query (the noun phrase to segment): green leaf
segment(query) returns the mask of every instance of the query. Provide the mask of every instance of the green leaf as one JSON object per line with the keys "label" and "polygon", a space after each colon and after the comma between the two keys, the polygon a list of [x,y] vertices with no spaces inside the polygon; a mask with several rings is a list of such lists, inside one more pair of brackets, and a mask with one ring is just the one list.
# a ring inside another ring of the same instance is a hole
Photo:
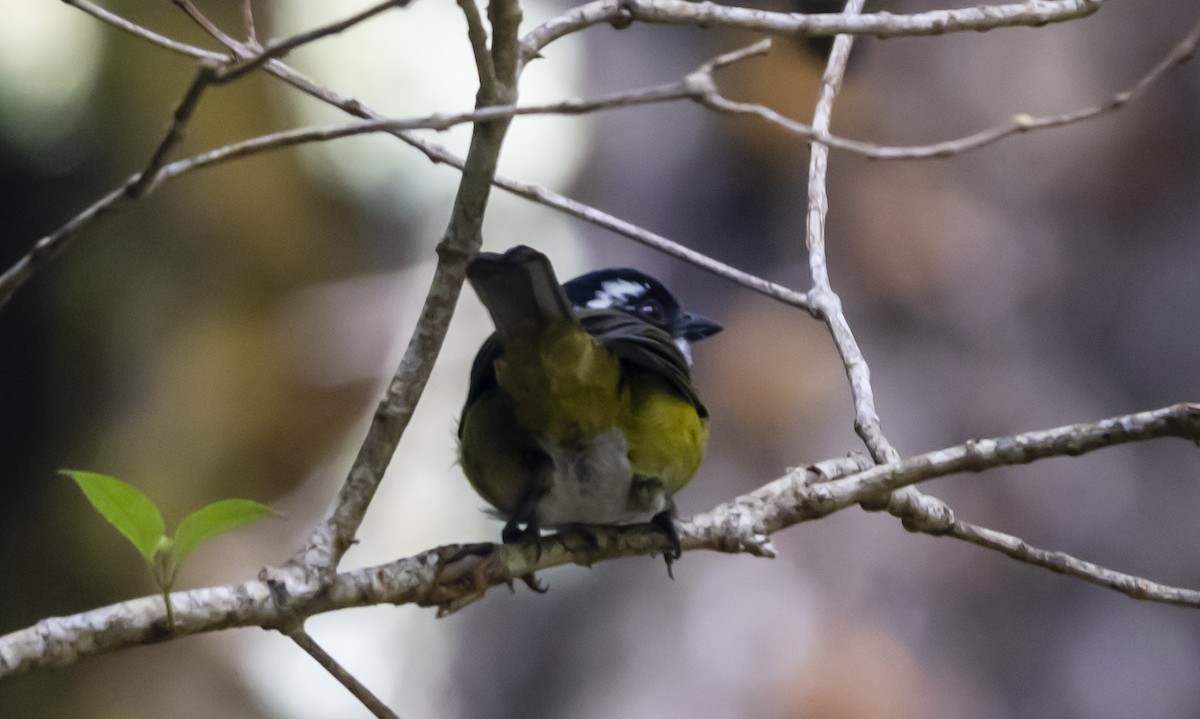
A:
{"label": "green leaf", "polygon": [[133,486],[113,477],[88,471],[59,470],[65,475],[73,479],[96,510],[137,548],[147,562],[152,563],[156,552],[164,535],[164,523],[158,508],[141,492]]}
{"label": "green leaf", "polygon": [[227,499],[212,503],[190,514],[181,521],[175,533],[174,543],[176,566],[180,564],[199,544],[217,535],[240,527],[263,518],[276,515],[275,511],[267,506],[250,500],[240,499]]}

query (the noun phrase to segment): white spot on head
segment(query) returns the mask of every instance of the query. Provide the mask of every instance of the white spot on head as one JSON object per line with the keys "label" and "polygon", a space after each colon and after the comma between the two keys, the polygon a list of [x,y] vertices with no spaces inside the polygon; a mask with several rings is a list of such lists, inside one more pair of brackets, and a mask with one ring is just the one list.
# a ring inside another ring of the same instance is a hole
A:
{"label": "white spot on head", "polygon": [[631,280],[617,279],[602,282],[600,290],[596,297],[587,302],[586,307],[590,309],[606,309],[625,304],[632,298],[644,294],[649,288],[642,284]]}

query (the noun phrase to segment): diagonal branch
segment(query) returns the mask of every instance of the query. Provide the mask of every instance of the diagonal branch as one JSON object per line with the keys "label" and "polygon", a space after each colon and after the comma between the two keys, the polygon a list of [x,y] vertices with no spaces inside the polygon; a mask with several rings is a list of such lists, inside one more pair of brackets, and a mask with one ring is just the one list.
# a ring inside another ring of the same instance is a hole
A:
{"label": "diagonal branch", "polygon": [[378,719],[400,719],[397,715],[389,708],[364,685],[320,646],[302,627],[286,631],[285,634],[307,653],[348,690]]}
{"label": "diagonal branch", "polygon": [[1191,59],[1200,41],[1200,20],[1198,20],[1183,39],[1174,45],[1165,56],[1131,86],[1113,94],[1105,103],[1055,115],[1033,116],[1023,113],[1015,115],[1008,123],[980,131],[964,137],[924,145],[904,146],[890,146],[850,139],[815,130],[811,125],[794,120],[760,104],[733,101],[721,95],[715,89],[698,99],[702,104],[719,113],[757,117],[791,134],[812,141],[818,141],[832,148],[851,152],[875,159],[891,160],[941,158],[959,154],[986,146],[1017,134],[1075,124],[1118,109],[1135,100],[1170,71]]}
{"label": "diagonal branch", "polygon": [[62,0],[66,4],[76,8],[102,21],[133,35],[171,51],[198,59],[205,59],[216,62],[222,62],[229,59],[226,55],[206,50],[202,48],[168,38],[94,4],[88,0]]}
{"label": "diagonal branch", "polygon": [[[189,0],[172,0],[173,4],[182,11],[201,29],[220,42],[228,47],[232,44],[239,44],[233,38],[225,33],[214,23],[210,20]],[[253,53],[234,53],[242,57],[247,57]]]}
{"label": "diagonal branch", "polygon": [[[370,427],[341,490],[303,547],[289,561],[290,566],[331,578],[345,552],[349,549],[377,488],[420,399],[438,355],[466,275],[467,262],[478,250],[482,241],[482,225],[502,144],[512,118],[504,118],[476,123],[448,226],[437,247],[438,263],[420,316],[399,367],[378,407]],[[521,17],[518,0],[492,0],[490,12],[493,25],[493,56],[506,52],[496,46],[512,34]],[[515,103],[517,96],[517,69],[505,70],[498,63],[492,97],[478,96],[479,104]]]}
{"label": "diagonal branch", "polygon": [[185,127],[191,119],[206,88],[217,81],[218,68],[207,61],[202,60],[196,75],[173,115],[172,124],[152,155],[147,165],[132,183],[127,185],[126,193],[132,199],[139,199],[152,187],[171,150],[183,139]]}
{"label": "diagonal branch", "polygon": [[243,60],[224,71],[222,79],[226,81],[232,81],[261,67],[271,60],[280,58],[299,47],[325,37],[345,31],[389,9],[406,7],[413,0],[386,0],[346,18],[308,31],[302,32],[281,41],[268,43],[260,52]]}
{"label": "diagonal branch", "polygon": [[[581,114],[603,110],[684,99],[698,100],[715,86],[711,73],[733,62],[759,53],[764,49],[761,43],[718,57],[677,82],[623,92],[591,100],[573,100],[533,106],[487,106],[468,112],[433,115],[410,119],[376,119],[353,123],[302,128],[278,132],[228,145],[159,167],[168,147],[179,138],[190,113],[176,112],[176,121],[146,170],[127,179],[119,190],[110,193],[55,231],[38,241],[30,252],[0,277],[0,309],[39,267],[58,255],[87,224],[124,206],[127,200],[142,198],[162,183],[192,171],[259,154],[311,142],[325,141],[372,132],[402,133],[417,129],[444,130],[459,124],[538,114]],[[501,178],[494,184],[536,201],[540,196],[569,213],[626,235],[730,279],[753,290],[793,306],[808,309],[807,296],[736,269],[638,227],[544,189]],[[199,94],[194,83],[187,97]]]}

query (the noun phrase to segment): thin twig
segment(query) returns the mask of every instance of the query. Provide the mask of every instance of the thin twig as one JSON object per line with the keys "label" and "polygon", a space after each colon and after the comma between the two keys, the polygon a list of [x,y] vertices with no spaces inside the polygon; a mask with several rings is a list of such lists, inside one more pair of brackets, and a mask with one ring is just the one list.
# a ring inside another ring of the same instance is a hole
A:
{"label": "thin twig", "polygon": [[555,40],[595,25],[637,21],[661,24],[736,28],[786,36],[832,36],[840,34],[872,35],[883,38],[902,36],[937,35],[950,32],[989,30],[1002,27],[1037,26],[1079,18],[1097,12],[1104,0],[1052,0],[934,11],[914,14],[870,13],[807,14],[776,12],[684,0],[598,0],[574,8],[545,22],[527,33],[521,41],[523,62],[537,57],[544,48]]}
{"label": "thin twig", "polygon": [[[165,47],[200,58],[201,66],[174,113],[172,124],[156,148],[143,171],[130,177],[121,187],[125,197],[116,197],[112,192],[94,203],[54,232],[41,238],[29,252],[0,276],[0,308],[4,307],[14,294],[41,266],[59,255],[80,230],[101,216],[119,208],[125,199],[138,199],[152,190],[157,183],[191,170],[262,151],[339,135],[323,135],[320,129],[301,130],[294,134],[282,133],[228,146],[180,162],[164,165],[170,152],[183,138],[185,130],[207,86],[235,80],[260,63],[277,63],[270,55],[347,28],[389,7],[406,5],[410,0],[396,0],[378,5],[348,19],[296,36],[262,53],[254,54],[248,48],[222,32],[188,0],[173,0],[186,14],[216,38],[226,44],[237,57],[244,58],[240,64],[229,65],[229,57],[172,42],[84,0],[66,0],[72,5],[106,22]],[[397,122],[402,128],[406,122],[414,127],[438,127],[438,115],[422,120]],[[315,133],[310,137],[304,137],[305,132]]]}
{"label": "thin twig", "polygon": [[157,174],[165,162],[168,154],[173,147],[182,141],[186,124],[190,121],[205,89],[214,82],[216,75],[216,67],[202,60],[196,75],[173,115],[172,124],[152,155],[146,167],[132,184],[127,185],[127,192],[131,199],[140,198],[154,182]]}
{"label": "thin twig", "polygon": [[261,51],[261,46],[258,39],[256,25],[253,10],[253,0],[244,0],[242,5],[243,13],[243,23],[246,35],[246,44],[256,50]]}
{"label": "thin twig", "polygon": [[1200,607],[1200,591],[1166,585],[1137,576],[1109,569],[1100,565],[1077,558],[1063,552],[1046,550],[1031,545],[1018,537],[981,527],[956,522],[948,535],[1004,554],[1014,559],[1110,589],[1135,599],[1190,608]]}
{"label": "thin twig", "polygon": [[1013,117],[1008,124],[988,129],[962,138],[921,146],[902,146],[892,147],[860,143],[848,148],[870,157],[882,159],[919,159],[951,156],[988,145],[1010,136],[1035,130],[1065,126],[1087,120],[1122,107],[1141,95],[1172,69],[1186,62],[1193,57],[1200,42],[1200,18],[1184,38],[1179,42],[1149,71],[1130,87],[1114,94],[1103,104],[1056,115],[1038,116],[1019,114]]}
{"label": "thin twig", "polygon": [[[231,82],[304,45],[325,37],[343,32],[389,9],[406,7],[413,0],[385,0],[347,18],[294,35],[281,41],[269,43],[264,47],[259,44],[256,38],[247,43],[242,43],[223,31],[210,20],[189,0],[172,0],[172,2],[207,33],[233,51],[240,60],[224,64],[216,70],[215,82]],[[253,33],[253,20],[248,0],[242,10],[248,33]]]}
{"label": "thin twig", "polygon": [[[855,427],[876,462],[882,464],[894,461],[900,456],[883,435],[875,408],[869,367],[859,348],[843,312],[840,298],[832,289],[828,271],[825,238],[825,222],[828,209],[828,198],[826,184],[829,147],[818,141],[811,144],[808,179],[807,200],[806,244],[813,287],[809,294],[820,318],[825,322],[844,366],[851,389],[855,413]],[[833,105],[841,85],[854,36],[844,34],[836,36],[825,71],[812,123],[814,132],[828,134]],[[865,0],[849,0],[843,13],[848,16],[859,13]]]}
{"label": "thin twig", "polygon": [[88,0],[63,0],[63,2],[115,27],[166,49],[198,59],[206,59],[219,62],[227,60],[227,56],[165,37],[96,5]]}
{"label": "thin twig", "polygon": [[[813,286],[809,293],[814,313],[827,327],[843,365],[851,390],[855,430],[878,465],[896,462],[901,456],[884,435],[875,406],[869,366],[854,336],[842,307],[841,299],[832,288],[828,270],[825,237],[825,222],[828,210],[827,177],[829,147],[821,142],[813,142],[810,147],[810,156],[807,195],[806,243]],[[864,506],[871,509],[884,508],[902,519],[909,530],[937,533],[955,519],[952,510],[939,499],[925,495],[909,486],[894,493],[881,503],[878,497],[869,498],[872,503]],[[825,71],[812,122],[813,131],[822,134],[829,134],[833,104],[841,85],[854,36],[842,33],[835,38]],[[849,0],[843,14],[849,17],[860,13],[865,0]]]}
{"label": "thin twig", "polygon": [[[155,190],[159,184],[192,171],[250,156],[305,143],[323,141],[373,132],[398,133],[418,129],[444,130],[459,124],[507,118],[516,115],[551,114],[576,114],[673,100],[696,99],[713,85],[710,73],[739,59],[752,56],[762,49],[760,43],[745,50],[723,56],[703,65],[680,81],[611,95],[593,100],[575,100],[523,107],[505,106],[483,107],[473,111],[451,114],[438,114],[412,119],[380,119],[354,123],[303,128],[278,132],[228,145],[168,164],[159,169],[154,161],[146,170],[127,179],[118,193],[110,193],[54,232],[38,241],[32,250],[0,278],[0,309],[40,265],[54,257],[90,222],[122,206],[125,199],[141,197]],[[566,212],[680,258],[755,291],[795,307],[810,309],[806,295],[736,269],[634,225],[539,187],[501,178],[497,185],[517,194],[558,207]],[[177,122],[154,157],[161,159],[170,139],[182,133],[182,123]]]}
{"label": "thin twig", "polygon": [[981,148],[1011,136],[1036,130],[1067,126],[1119,109],[1141,95],[1170,71],[1192,58],[1200,41],[1200,19],[1183,39],[1173,46],[1165,56],[1131,86],[1115,93],[1103,104],[1054,115],[1033,116],[1023,113],[1017,114],[1006,124],[990,128],[959,138],[924,145],[890,146],[840,137],[827,132],[819,132],[809,125],[787,117],[770,108],[758,104],[733,101],[714,91],[698,98],[702,104],[720,113],[753,116],[766,121],[791,134],[827,145],[832,148],[851,152],[871,158],[886,160],[942,158]]}
{"label": "thin twig", "polygon": [[204,31],[221,43],[230,46],[230,43],[237,44],[236,40],[222,31],[217,25],[210,20],[189,0],[172,0],[173,4],[180,9]]}
{"label": "thin twig", "polygon": [[[733,276],[735,271],[656,235],[644,231],[620,220],[537,186],[497,177],[496,184],[502,188],[545,204],[630,237],[643,243],[691,261],[724,276]],[[360,116],[374,115],[356,101],[340,97],[324,88],[319,88],[287,66],[273,60],[266,64],[269,71],[305,91]],[[812,309],[808,297],[747,275],[735,280],[760,292],[783,299],[790,294],[792,303]],[[418,148],[435,162],[443,162],[461,168],[463,161],[436,144],[414,135],[401,132],[401,138]],[[934,527],[945,526],[950,515],[946,507],[932,498],[917,494],[915,498],[922,501],[925,515],[930,516],[937,512],[940,519],[929,524]],[[5,275],[25,275],[29,269],[29,263],[24,260]],[[895,512],[905,517],[907,525],[914,515],[911,503],[907,510]],[[174,50],[194,54],[194,49],[174,47],[160,42],[159,44]],[[154,35],[136,31],[117,23],[124,28],[155,42]],[[918,28],[921,20],[913,15],[907,29]],[[240,57],[249,54],[243,48]],[[919,524],[910,528],[923,529]]]}
{"label": "thin twig", "polygon": [[18,290],[42,267],[61,253],[81,230],[103,215],[114,211],[131,199],[126,191],[127,183],[101,198],[52,233],[39,239],[30,251],[0,275],[0,308],[4,308]]}
{"label": "thin twig", "polygon": [[[456,609],[482,596],[489,589],[536,570],[572,563],[586,565],[619,557],[659,554],[667,547],[663,533],[650,525],[600,526],[543,537],[539,545],[455,545],[440,547],[389,563],[341,573],[331,583],[282,586],[270,579],[172,593],[176,637],[246,626],[277,628],[329,611],[388,603]],[[1200,443],[1200,404],[1178,404],[1164,408],[1005,437],[972,441],[887,465],[871,466],[866,460],[840,459],[793,471],[753,491],[677,524],[683,549],[773,555],[770,535],[798,523],[814,520],[901,487],[962,472],[982,472],[1000,466],[1023,464],[1051,457],[1074,456],[1122,444],[1172,436]],[[87,656],[162,640],[167,626],[161,596],[152,595],[65,617],[53,617],[0,637],[0,677],[40,668],[68,666]],[[1108,569],[1066,554],[1039,549],[1013,536],[963,525],[946,529],[954,536],[1139,599],[1200,609],[1200,591],[1169,586]]]}
{"label": "thin twig", "polygon": [[301,627],[284,632],[290,638],[354,695],[374,716],[380,719],[399,719],[398,715],[389,708],[363,684],[330,655]]}
{"label": "thin twig", "polygon": [[[691,263],[718,276],[731,280],[743,287],[793,306],[811,311],[811,303],[807,295],[737,269],[693,250],[679,243],[539,185],[520,181],[498,174],[493,182],[503,190],[570,215],[669,255]],[[289,66],[276,59],[266,64],[267,71],[301,91],[357,117],[381,121],[385,118],[359,101],[319,86]],[[398,130],[392,134],[420,151],[433,162],[463,169],[463,160],[443,146],[410,131]],[[537,37],[553,30],[555,20],[526,35],[522,44],[527,48],[538,42]],[[248,48],[222,33],[221,40],[241,58],[254,54]],[[932,21],[928,14],[917,16],[886,16],[892,18],[910,18],[904,22],[910,27],[921,27],[923,23]],[[815,137],[836,146],[841,142],[854,142],[831,136]],[[123,19],[97,15],[101,19],[125,28]],[[24,278],[30,264],[23,260],[20,269],[18,276]],[[0,305],[6,296],[0,290]],[[724,99],[714,94],[713,99]]]}
{"label": "thin twig", "polygon": [[325,37],[343,32],[389,9],[406,7],[412,0],[385,0],[345,19],[303,32],[278,42],[269,42],[259,53],[221,71],[221,81],[232,81],[261,67],[271,60],[280,58],[299,47]]}
{"label": "thin twig", "polygon": [[[1073,124],[1119,108],[1141,95],[1171,69],[1189,60],[1195,51],[1199,29],[1194,25],[1189,35],[1179,42],[1163,60],[1131,87],[1116,93],[1104,104],[1056,115],[1032,116],[1023,113],[1015,115],[1008,123],[959,138],[923,145],[891,146],[851,139],[828,133],[816,133],[810,125],[787,117],[763,105],[731,100],[714,91],[697,99],[716,112],[754,116],[779,127],[790,134],[826,144],[832,148],[851,152],[875,159],[923,159],[944,157],[979,148],[1016,134]],[[227,62],[227,56],[166,38],[84,0],[63,0],[68,4],[116,27],[170,50],[193,57]],[[255,43],[239,43],[206,20],[188,0],[173,0],[206,30],[242,58],[254,57],[262,48]],[[297,83],[302,76],[281,64],[271,69],[274,74],[305,92],[361,117],[371,116],[353,112],[348,108],[357,101],[323,96],[317,86],[304,87]],[[526,36],[523,43],[528,47],[545,29],[537,28]],[[536,194],[516,191],[518,195],[540,203]],[[913,18],[908,21],[908,26],[919,27],[926,21]],[[638,238],[630,238],[652,247],[657,245]],[[496,182],[502,189],[511,190],[501,184],[504,178],[500,177]],[[429,147],[419,147],[427,156],[431,155]],[[560,210],[565,209],[552,203],[545,203]],[[670,254],[681,256],[670,250],[662,250]],[[431,156],[436,163],[445,161]],[[245,8],[249,8],[250,0],[246,0]]]}
{"label": "thin twig", "polygon": [[[758,293],[795,307],[810,310],[810,304],[806,294],[743,271],[698,252],[680,243],[540,185],[519,181],[498,173],[493,179],[495,186],[515,195],[560,211],[671,256],[676,257]],[[346,97],[316,84],[289,66],[274,60],[265,69],[299,90],[352,115],[368,119],[383,120],[383,116],[356,99]],[[393,133],[397,138],[422,152],[432,162],[462,169],[465,161],[443,146],[414,132],[399,130]]]}

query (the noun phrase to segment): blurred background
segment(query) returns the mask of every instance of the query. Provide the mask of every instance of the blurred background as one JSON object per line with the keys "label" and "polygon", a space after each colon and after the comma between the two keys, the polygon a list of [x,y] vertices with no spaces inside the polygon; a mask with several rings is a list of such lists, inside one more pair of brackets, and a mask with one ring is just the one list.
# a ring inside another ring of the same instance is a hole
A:
{"label": "blurred background", "polygon": [[[139,486],[163,507],[170,525],[200,504],[236,495],[270,503],[286,515],[202,546],[179,577],[181,589],[242,580],[291,554],[338,488],[413,325],[459,176],[391,138],[371,136],[280,152],[188,175],[86,230],[68,252],[39,273],[0,315],[0,633],[153,591],[139,557],[55,470],[64,466],[110,473]],[[885,717],[1197,717],[1200,713],[1200,612],[1143,603],[949,540],[907,534],[895,519],[853,509],[778,535],[779,559],[689,553],[669,581],[658,558],[546,571],[547,596],[499,591],[447,620],[415,607],[376,607],[314,618],[311,633],[404,717],[712,717],[854,719]],[[883,428],[903,454],[1200,398],[1200,65],[1174,70],[1135,104],[1078,126],[1020,136],[953,159],[882,163],[835,151],[830,162],[829,259],[833,281],[870,364]],[[769,126],[683,104],[516,122],[501,160],[505,174],[547,186],[797,290],[808,288],[803,231],[807,146]],[[802,465],[858,449],[843,372],[823,328],[809,317],[622,239],[497,191],[488,214],[484,246],[498,250],[523,241],[550,253],[563,277],[605,265],[636,265],[664,278],[689,307],[727,326],[697,349],[696,377],[714,417],[709,458],[677,502],[688,516]],[[193,62],[108,27],[60,2],[0,0],[0,265],[4,266],[145,164],[194,72]],[[965,135],[1022,113],[1053,114],[1099,103],[1141,77],[1197,20],[1194,1],[1108,4],[1091,19],[1040,28],[857,43],[833,125],[838,134],[883,143],[925,143]],[[1157,581],[1200,587],[1200,455],[1186,442],[1164,440],[923,485],[968,520]],[[367,712],[284,637],[246,629],[136,649],[0,682],[0,717],[365,718]],[[453,436],[471,359],[490,323],[468,290],[419,411],[344,567],[380,563],[443,543],[498,540],[499,531],[456,467]],[[323,84],[396,117],[469,109],[476,89],[461,13],[451,4],[424,1],[293,53],[288,61]],[[584,97],[678,79],[708,58],[758,39],[747,33],[635,25],[622,32],[603,25],[549,46],[523,77],[524,102]],[[345,120],[341,114],[262,75],[207,93],[177,157],[278,129]],[[808,120],[828,45],[777,40],[771,54],[720,74],[725,94]],[[364,2],[254,3],[261,37],[280,37],[347,15]],[[104,6],[169,36],[216,49],[172,4],[111,0]],[[240,36],[239,2],[198,3],[225,30]],[[566,8],[561,0],[528,2],[526,29]],[[892,13],[942,8],[929,0],[886,3]],[[462,151],[462,129],[432,136]]]}

